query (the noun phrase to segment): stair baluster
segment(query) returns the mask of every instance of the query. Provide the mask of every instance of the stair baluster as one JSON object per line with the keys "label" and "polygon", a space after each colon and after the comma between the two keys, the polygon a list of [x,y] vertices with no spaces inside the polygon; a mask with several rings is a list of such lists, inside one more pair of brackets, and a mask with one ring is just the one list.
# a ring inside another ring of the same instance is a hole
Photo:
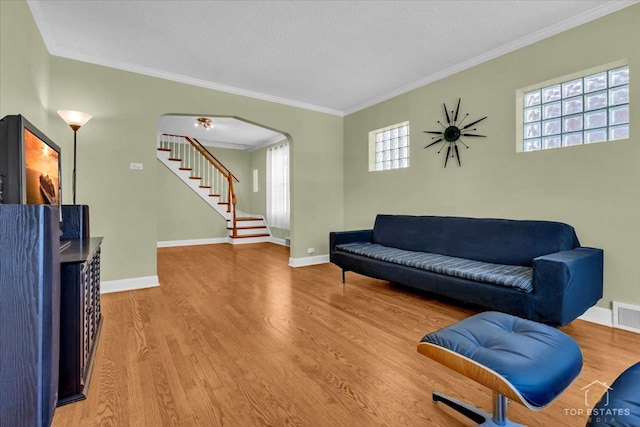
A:
{"label": "stair baluster", "polygon": [[[237,178],[210,152],[196,138],[170,134],[162,134],[158,140],[159,159],[179,176],[187,176],[184,181],[200,179],[197,186],[191,181],[191,188],[197,187],[198,193],[202,197],[222,215],[229,221],[229,236],[232,240],[240,238],[250,238],[254,241],[263,241],[270,236],[269,230],[262,218],[239,214],[237,207],[237,199],[233,181],[238,182]],[[258,232],[252,231],[262,228],[267,232]],[[242,222],[242,226],[238,226],[239,221]],[[238,233],[240,228],[243,233]]]}

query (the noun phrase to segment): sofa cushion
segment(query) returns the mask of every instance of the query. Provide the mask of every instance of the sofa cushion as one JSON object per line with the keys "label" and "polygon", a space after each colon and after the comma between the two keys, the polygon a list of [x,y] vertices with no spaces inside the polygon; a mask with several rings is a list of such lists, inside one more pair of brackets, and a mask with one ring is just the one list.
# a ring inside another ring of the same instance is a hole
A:
{"label": "sofa cushion", "polygon": [[560,222],[448,217],[395,215],[381,215],[377,216],[372,236],[372,242],[385,246],[412,251],[434,253],[490,263],[526,266],[531,267],[534,258],[580,246],[573,227]]}
{"label": "sofa cushion", "polygon": [[528,267],[509,265],[494,264],[431,253],[411,251],[389,247],[373,243],[359,243],[337,244],[337,249],[347,252],[372,258],[433,272],[470,280],[501,285],[514,288],[526,292],[531,292],[533,288],[532,283],[533,269]]}

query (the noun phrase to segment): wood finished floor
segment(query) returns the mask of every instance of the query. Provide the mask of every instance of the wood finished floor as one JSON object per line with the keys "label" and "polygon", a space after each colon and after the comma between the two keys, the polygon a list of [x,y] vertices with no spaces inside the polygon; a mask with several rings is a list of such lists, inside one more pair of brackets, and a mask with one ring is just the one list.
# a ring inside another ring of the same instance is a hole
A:
{"label": "wood finished floor", "polygon": [[[491,407],[490,391],[418,354],[415,347],[423,335],[475,313],[474,309],[452,305],[389,284],[348,272],[346,286],[342,287],[339,268],[329,264],[294,269],[287,266],[288,248],[269,244],[231,246],[227,244],[158,249],[158,271],[161,287],[102,296],[104,322],[87,400],[57,408],[52,426],[266,426],[471,426],[472,422],[430,399],[431,390],[441,391],[489,411]],[[610,384],[625,368],[639,360],[640,335],[576,320],[562,329],[576,339],[583,349],[585,366],[580,377],[558,400],[541,412],[532,412],[513,402],[509,408],[509,419],[531,426],[584,426],[587,419],[583,388],[595,380]]]}

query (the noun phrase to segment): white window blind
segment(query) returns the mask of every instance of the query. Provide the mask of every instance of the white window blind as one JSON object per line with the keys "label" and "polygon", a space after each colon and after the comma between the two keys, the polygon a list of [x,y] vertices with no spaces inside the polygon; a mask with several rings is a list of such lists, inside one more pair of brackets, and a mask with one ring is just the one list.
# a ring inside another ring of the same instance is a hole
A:
{"label": "white window blind", "polygon": [[290,201],[289,178],[289,144],[285,143],[272,147],[267,150],[267,225],[274,227],[284,229],[290,229]]}

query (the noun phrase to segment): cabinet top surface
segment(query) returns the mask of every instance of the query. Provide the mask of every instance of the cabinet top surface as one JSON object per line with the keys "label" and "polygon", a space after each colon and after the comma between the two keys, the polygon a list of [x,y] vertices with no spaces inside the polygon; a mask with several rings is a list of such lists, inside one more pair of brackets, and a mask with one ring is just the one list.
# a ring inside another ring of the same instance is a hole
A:
{"label": "cabinet top surface", "polygon": [[100,245],[104,237],[90,237],[92,238],[76,239],[70,240],[71,244],[60,253],[60,260],[61,264],[83,262],[92,257],[100,246]]}

